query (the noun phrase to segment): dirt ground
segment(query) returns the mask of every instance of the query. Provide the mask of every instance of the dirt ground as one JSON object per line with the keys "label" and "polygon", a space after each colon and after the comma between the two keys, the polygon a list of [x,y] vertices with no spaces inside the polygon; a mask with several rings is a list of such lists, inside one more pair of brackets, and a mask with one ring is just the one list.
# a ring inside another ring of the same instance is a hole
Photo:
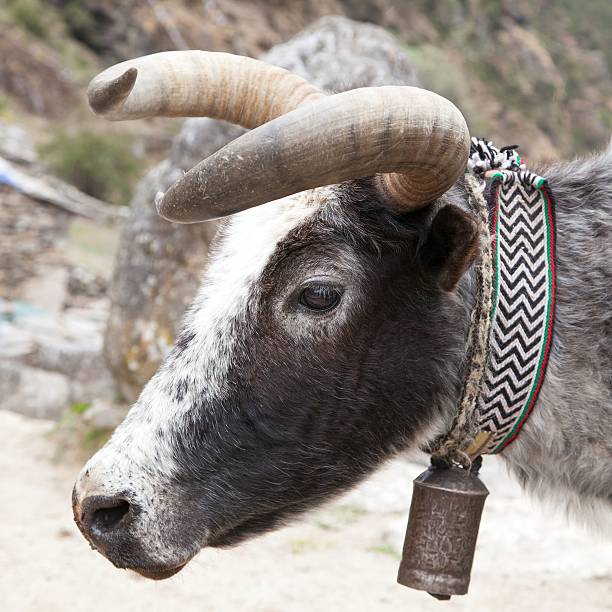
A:
{"label": "dirt ground", "polygon": [[573,612],[612,610],[612,543],[587,534],[526,499],[495,460],[487,461],[482,475],[491,492],[485,511],[469,595],[443,603],[394,583],[409,503],[410,481],[423,467],[397,459],[354,492],[288,528],[227,551],[204,551],[180,575],[161,583],[150,582],[131,573],[117,570],[99,555],[91,551],[74,526],[70,508],[70,490],[79,465],[56,462],[57,450],[47,434],[54,425],[0,410],[0,608],[1,612],[136,611],[260,612],[434,610]]}

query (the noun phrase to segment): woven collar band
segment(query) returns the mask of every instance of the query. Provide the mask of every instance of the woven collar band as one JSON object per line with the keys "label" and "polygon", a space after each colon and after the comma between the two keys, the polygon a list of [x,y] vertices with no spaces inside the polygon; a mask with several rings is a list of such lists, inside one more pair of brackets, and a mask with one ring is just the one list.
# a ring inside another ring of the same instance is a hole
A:
{"label": "woven collar band", "polygon": [[[555,243],[554,200],[546,179],[526,170],[515,146],[498,149],[484,139],[472,138],[467,180],[472,208],[479,213],[482,233],[480,260],[477,268],[478,288],[467,349],[468,369],[460,403],[450,431],[435,443],[432,454],[434,460],[467,466],[479,455],[498,453],[514,440],[534,408],[544,379],[551,346],[555,306]],[[485,181],[489,183],[488,202],[484,198]]]}

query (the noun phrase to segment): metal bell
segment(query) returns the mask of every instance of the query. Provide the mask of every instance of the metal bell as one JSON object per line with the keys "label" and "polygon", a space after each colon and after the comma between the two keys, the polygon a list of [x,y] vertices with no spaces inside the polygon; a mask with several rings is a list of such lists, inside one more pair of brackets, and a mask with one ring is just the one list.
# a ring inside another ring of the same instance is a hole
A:
{"label": "metal bell", "polygon": [[451,595],[467,594],[481,516],[485,499],[489,491],[476,474],[459,467],[436,467],[432,466],[414,480],[414,487],[402,557],[397,581],[404,586],[426,591],[438,599],[450,599]]}

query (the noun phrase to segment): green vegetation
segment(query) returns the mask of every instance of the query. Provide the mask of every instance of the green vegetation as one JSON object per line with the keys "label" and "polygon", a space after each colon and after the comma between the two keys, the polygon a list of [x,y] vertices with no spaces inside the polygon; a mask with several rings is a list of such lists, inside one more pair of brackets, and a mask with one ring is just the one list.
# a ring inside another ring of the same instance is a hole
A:
{"label": "green vegetation", "polygon": [[141,168],[141,161],[132,154],[129,143],[125,135],[113,133],[103,133],[87,130],[73,132],[57,131],[40,149],[40,154],[43,161],[56,175],[73,184],[83,191],[93,196],[113,203],[126,204],[130,199]]}
{"label": "green vegetation", "polygon": [[464,0],[426,0],[409,0],[410,4],[413,9],[417,9],[419,14],[426,15],[435,24],[437,29],[445,38],[451,35],[461,21],[466,9]]}
{"label": "green vegetation", "polygon": [[383,544],[368,548],[368,551],[384,555],[389,556],[395,559],[401,559],[401,554],[392,546],[388,544]]}
{"label": "green vegetation", "polygon": [[457,103],[461,102],[469,97],[469,83],[459,65],[453,65],[452,60],[445,51],[433,45],[426,44],[417,46],[404,46],[417,69],[417,73],[425,86]]}
{"label": "green vegetation", "polygon": [[64,20],[72,31],[80,32],[95,27],[95,19],[90,11],[85,8],[80,0],[71,0],[65,4],[61,10]]}
{"label": "green vegetation", "polygon": [[72,405],[69,410],[73,413],[77,415],[81,415],[85,413],[89,408],[92,404],[88,402],[77,402]]}
{"label": "green vegetation", "polygon": [[462,58],[458,58],[437,46],[429,44],[403,46],[416,67],[418,76],[425,88],[430,89],[449,99],[462,109],[469,121],[471,132],[477,134],[489,134],[493,130],[489,122],[487,116],[480,112],[474,99],[471,83],[475,79],[486,81],[495,78],[489,74],[485,74],[486,65],[472,66]]}
{"label": "green vegetation", "polygon": [[612,112],[607,109],[601,109],[599,115],[602,122],[608,130],[612,130]]}
{"label": "green vegetation", "polygon": [[9,120],[13,118],[13,114],[11,109],[11,105],[9,99],[4,95],[0,94],[0,118]]}
{"label": "green vegetation", "polygon": [[8,11],[14,22],[25,30],[38,37],[45,39],[47,32],[47,27],[45,7],[40,0],[9,0],[8,7]]}
{"label": "green vegetation", "polygon": [[612,44],[610,44],[610,32],[612,32],[612,13],[610,0],[589,0],[581,3],[574,0],[558,0],[559,8],[562,8],[569,18],[571,31],[585,46],[603,53],[606,59],[609,68],[612,68]]}
{"label": "green vegetation", "polygon": [[[472,133],[487,135],[497,140],[519,142],[527,156],[564,156],[600,148],[608,142],[610,126],[608,106],[612,68],[612,47],[609,43],[609,33],[612,29],[612,13],[610,0],[592,0],[582,3],[571,0],[556,0],[544,11],[535,3],[509,3],[502,0],[477,0],[467,3],[463,0],[410,0],[410,7],[426,26],[398,33],[416,67],[423,85],[454,101],[464,113]],[[548,151],[548,142],[552,143],[553,150]]]}
{"label": "green vegetation", "polygon": [[91,402],[76,402],[67,408],[53,430],[50,433],[50,438],[55,442],[56,450],[55,460],[65,460],[67,456],[78,457],[80,460],[90,456],[105,444],[112,434],[111,430],[94,427],[85,421],[84,415],[91,406]]}

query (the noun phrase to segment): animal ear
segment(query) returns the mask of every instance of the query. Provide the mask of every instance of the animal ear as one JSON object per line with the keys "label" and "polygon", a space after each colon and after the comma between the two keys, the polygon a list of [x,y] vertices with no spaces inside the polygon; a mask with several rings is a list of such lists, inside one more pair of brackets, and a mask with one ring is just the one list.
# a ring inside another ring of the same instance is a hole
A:
{"label": "animal ear", "polygon": [[432,223],[428,234],[420,253],[421,264],[425,275],[431,279],[435,285],[448,292],[453,291],[458,282],[473,262],[477,254],[479,241],[479,230],[477,220],[470,214],[455,206],[447,205],[438,211]]}

